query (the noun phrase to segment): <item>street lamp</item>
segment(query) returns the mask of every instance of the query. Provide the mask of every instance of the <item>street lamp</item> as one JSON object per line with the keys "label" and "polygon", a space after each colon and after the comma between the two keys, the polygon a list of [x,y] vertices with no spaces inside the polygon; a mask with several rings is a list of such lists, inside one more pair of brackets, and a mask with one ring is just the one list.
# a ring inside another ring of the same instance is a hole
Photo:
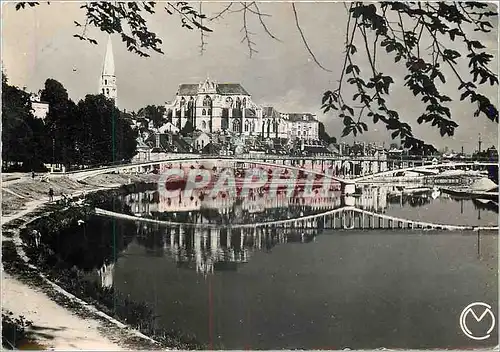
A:
{"label": "street lamp", "polygon": [[53,151],[52,160],[52,171],[54,170],[55,160],[55,137],[53,137],[52,140],[52,147]]}

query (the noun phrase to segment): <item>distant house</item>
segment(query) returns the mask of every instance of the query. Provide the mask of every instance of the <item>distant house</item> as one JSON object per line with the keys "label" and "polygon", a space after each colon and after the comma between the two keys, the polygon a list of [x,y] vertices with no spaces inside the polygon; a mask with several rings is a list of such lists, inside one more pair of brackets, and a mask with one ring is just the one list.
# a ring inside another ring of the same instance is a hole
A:
{"label": "distant house", "polygon": [[222,149],[220,145],[209,142],[204,148],[201,149],[202,154],[215,155],[219,155],[221,150]]}
{"label": "distant house", "polygon": [[170,122],[168,122],[162,126],[158,129],[158,132],[162,134],[169,133],[174,134],[178,134],[180,130],[174,125]]}
{"label": "distant house", "polygon": [[287,126],[288,138],[298,138],[304,140],[319,140],[319,122],[314,114],[308,113],[281,113],[280,116],[287,122]]}
{"label": "distant house", "polygon": [[186,137],[183,137],[179,135],[172,135],[172,144],[173,152],[178,153],[189,153],[193,152],[193,148],[190,140],[186,140]]}
{"label": "distant house", "polygon": [[339,145],[338,145],[334,143],[330,143],[327,147],[327,148],[331,153],[336,155],[340,155],[340,150]]}
{"label": "distant house", "polygon": [[492,146],[486,150],[487,155],[492,159],[498,159],[498,152],[495,146]]}
{"label": "distant house", "polygon": [[[191,146],[197,150],[201,150],[212,141],[211,140],[210,136],[206,133],[201,131],[195,131],[190,138],[189,138],[191,142]],[[187,136],[185,139],[188,140]]]}
{"label": "distant house", "polygon": [[315,144],[317,145],[304,145],[304,149],[303,149],[306,154],[307,155],[311,156],[316,155],[329,155],[333,154],[328,148],[320,144]]}
{"label": "distant house", "polygon": [[150,153],[152,148],[147,144],[145,142],[140,136],[137,140],[137,153],[134,157],[134,161],[145,161],[150,159]]}
{"label": "distant house", "polygon": [[136,119],[132,118],[128,120],[129,123],[133,130],[134,129],[139,128],[140,126],[140,124]]}
{"label": "distant house", "polygon": [[34,117],[43,120],[47,115],[49,111],[49,104],[45,102],[41,101],[40,96],[39,94],[31,94],[30,98],[32,107],[32,112]]}
{"label": "distant house", "polygon": [[403,150],[401,149],[390,149],[387,154],[389,158],[401,158],[403,154]]}
{"label": "distant house", "polygon": [[153,120],[150,120],[148,123],[147,127],[149,130],[153,130],[155,128]]}
{"label": "distant house", "polygon": [[151,134],[145,142],[151,149],[150,152],[151,154],[166,153],[172,152],[173,150],[171,143],[171,135],[167,134],[158,133],[154,134]]}

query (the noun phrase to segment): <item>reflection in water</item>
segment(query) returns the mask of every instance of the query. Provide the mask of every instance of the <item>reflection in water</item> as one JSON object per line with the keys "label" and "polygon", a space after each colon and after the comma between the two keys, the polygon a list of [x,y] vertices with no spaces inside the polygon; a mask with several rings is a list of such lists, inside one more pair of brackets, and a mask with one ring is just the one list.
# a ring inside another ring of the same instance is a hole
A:
{"label": "reflection in water", "polygon": [[[277,245],[287,243],[307,243],[312,241],[326,229],[376,229],[393,228],[400,225],[351,211],[343,212],[341,207],[350,206],[380,214],[389,213],[393,215],[406,215],[411,219],[424,221],[430,205],[450,198],[430,188],[384,187],[365,186],[358,189],[355,196],[344,197],[337,191],[328,198],[316,193],[313,197],[286,197],[283,192],[276,197],[269,197],[267,193],[251,195],[244,199],[221,194],[216,197],[210,197],[202,190],[194,191],[191,197],[184,197],[182,193],[176,198],[164,198],[156,191],[151,191],[127,195],[124,200],[135,214],[185,224],[218,224],[226,226],[208,228],[178,225],[163,226],[147,224],[139,224],[136,238],[150,253],[161,256],[165,253],[169,253],[180,268],[189,268],[203,274],[213,273],[214,271],[237,270],[238,266],[248,262],[255,251],[269,251]],[[230,225],[243,224],[270,223],[279,220],[291,220],[289,222],[275,226],[240,228],[231,228]],[[341,211],[327,216],[314,216],[336,209]],[[416,214],[411,208],[420,209]],[[488,222],[484,225],[496,225]],[[461,217],[464,212],[462,204]]]}
{"label": "reflection in water", "polygon": [[101,287],[110,288],[113,286],[113,274],[115,263],[107,263],[105,262],[102,267],[98,270],[98,274],[100,279]]}
{"label": "reflection in water", "polygon": [[[479,343],[465,338],[458,329],[457,319],[461,309],[474,300],[487,302],[497,308],[497,236],[490,232],[427,232],[395,229],[389,231],[390,225],[370,222],[374,219],[341,209],[347,205],[376,213],[439,223],[453,223],[497,225],[497,214],[480,203],[464,200],[458,201],[429,189],[366,186],[358,189],[356,195],[347,198],[336,192],[330,197],[292,198],[280,197],[273,199],[265,194],[252,196],[244,200],[228,197],[212,198],[200,191],[187,198],[163,199],[154,191],[127,195],[123,199],[134,214],[188,224],[222,224],[210,227],[156,224],[98,217],[89,218],[82,227],[69,230],[53,240],[53,248],[73,265],[97,272],[102,286],[113,288],[139,302],[147,301],[154,308],[160,326],[193,333],[203,342],[219,344],[228,349],[327,348],[449,348],[496,345],[497,339]],[[251,224],[288,219],[292,221],[276,225],[232,229],[229,224]],[[336,210],[328,216],[305,217]]]}
{"label": "reflection in water", "polygon": [[178,226],[161,227],[156,225],[144,224],[138,227],[137,242],[151,251],[162,248],[165,253],[169,253],[181,268],[190,268],[204,274],[213,273],[214,271],[237,270],[238,266],[249,261],[253,251],[258,250],[271,251],[277,244],[292,243],[307,243],[314,240],[315,236],[322,232],[322,225],[315,218],[309,222],[309,228],[295,229],[291,228],[254,228],[242,229],[214,228],[206,229]]}
{"label": "reflection in water", "polygon": [[185,212],[199,212],[204,214],[198,221],[216,221],[217,215],[222,219],[228,220],[244,220],[244,223],[262,222],[269,218],[275,219],[294,218],[322,212],[326,210],[336,209],[346,205],[377,212],[383,212],[387,205],[387,195],[388,189],[379,187],[367,187],[354,196],[343,197],[340,191],[333,192],[327,197],[322,196],[319,192],[310,197],[287,197],[285,192],[278,193],[277,196],[270,196],[268,192],[252,194],[242,199],[237,197],[219,193],[217,197],[209,197],[204,190],[194,191],[191,197],[185,197],[181,192],[178,197],[170,198],[164,197],[157,191],[150,191],[127,195],[124,200],[130,207],[133,213],[137,215],[144,215],[161,214],[165,220],[174,220],[176,215],[170,215]]}

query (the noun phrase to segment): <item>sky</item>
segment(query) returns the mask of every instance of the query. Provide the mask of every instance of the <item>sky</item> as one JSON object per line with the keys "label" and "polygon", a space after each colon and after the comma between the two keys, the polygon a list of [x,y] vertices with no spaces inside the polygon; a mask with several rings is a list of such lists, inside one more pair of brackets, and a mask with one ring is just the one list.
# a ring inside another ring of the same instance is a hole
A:
{"label": "sky", "polygon": [[[220,83],[241,83],[257,104],[273,106],[283,112],[314,112],[320,121],[324,122],[328,132],[342,141],[352,142],[352,137],[340,139],[343,121],[333,113],[324,114],[321,110],[321,99],[324,91],[336,89],[344,58],[344,46],[347,16],[344,4],[339,2],[296,3],[300,24],[310,47],[321,64],[331,72],[324,71],[310,58],[295,24],[291,3],[259,3],[260,10],[268,15],[263,18],[269,29],[280,41],[273,39],[266,34],[257,16],[248,14],[247,21],[257,52],[250,57],[247,44],[242,41],[243,12],[227,13],[221,18],[207,23],[214,32],[208,34],[205,53],[200,55],[200,32],[181,28],[179,17],[168,15],[161,4],[157,5],[157,14],[147,17],[149,26],[163,41],[162,48],[164,55],[153,53],[147,59],[127,51],[117,34],[112,37],[117,79],[119,109],[135,110],[150,104],[159,105],[172,100],[180,83],[198,83],[208,77]],[[42,89],[46,78],[56,79],[64,85],[73,100],[78,101],[88,94],[98,94],[99,80],[105,53],[107,36],[95,28],[89,27],[88,35],[98,41],[98,46],[72,37],[80,32],[73,21],[84,23],[84,12],[79,7],[81,3],[74,1],[45,3],[16,12],[14,3],[2,3],[2,65],[10,83],[34,92]],[[459,124],[454,137],[441,138],[437,130],[427,125],[418,125],[415,120],[425,109],[401,83],[405,74],[404,66],[394,63],[393,58],[379,50],[378,63],[380,71],[392,75],[398,86],[391,91],[387,101],[389,106],[400,113],[400,118],[412,125],[415,135],[439,147],[470,152],[477,149],[479,134],[485,147],[498,144],[498,125],[483,117],[473,118],[474,107],[469,103],[459,101],[458,83],[447,69],[443,69],[449,80],[439,88],[455,100],[450,106],[453,119]],[[391,143],[390,135],[383,125],[366,120],[370,130],[357,137],[357,141]],[[493,70],[498,73],[498,28],[490,33],[478,35],[470,30],[471,35],[482,41],[495,56]],[[203,11],[210,17],[227,7],[227,3],[203,2]],[[485,86],[481,91],[493,101],[498,102],[498,87]],[[367,68],[368,63],[359,49],[359,60],[362,71]],[[466,61],[459,68],[459,73],[468,73]],[[242,6],[235,4],[234,10]]]}

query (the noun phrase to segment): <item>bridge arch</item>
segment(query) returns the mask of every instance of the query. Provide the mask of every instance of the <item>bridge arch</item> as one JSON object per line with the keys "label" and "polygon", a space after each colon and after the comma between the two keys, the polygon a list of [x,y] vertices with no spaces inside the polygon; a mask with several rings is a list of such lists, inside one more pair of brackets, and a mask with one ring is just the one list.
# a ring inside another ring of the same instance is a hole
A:
{"label": "bridge arch", "polygon": [[275,167],[297,171],[302,171],[309,174],[313,174],[318,176],[322,176],[345,185],[346,184],[353,184],[353,181],[330,175],[327,173],[317,171],[312,169],[308,169],[291,165],[281,164],[245,158],[221,157],[196,157],[194,158],[178,158],[166,159],[136,163],[92,169],[68,173],[73,178],[79,180],[83,180],[90,177],[115,171],[120,171],[133,169],[141,167],[179,163],[194,162],[222,162],[226,161],[237,163],[244,163],[262,166]]}

